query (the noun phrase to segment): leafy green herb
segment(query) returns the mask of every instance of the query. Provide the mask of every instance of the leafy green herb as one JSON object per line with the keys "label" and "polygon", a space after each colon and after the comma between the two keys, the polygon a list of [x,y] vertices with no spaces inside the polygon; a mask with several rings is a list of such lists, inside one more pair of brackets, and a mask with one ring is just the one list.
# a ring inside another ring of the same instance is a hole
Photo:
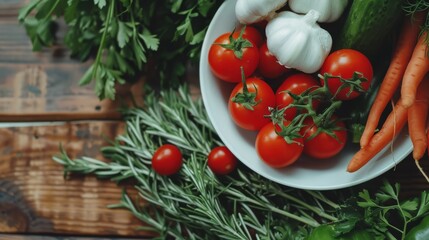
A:
{"label": "leafy green herb", "polygon": [[376,222],[380,231],[386,231],[392,234],[388,235],[390,239],[403,239],[409,230],[409,224],[429,214],[429,196],[427,191],[422,192],[420,198],[408,199],[400,202],[399,196],[400,188],[399,184],[392,185],[385,183],[375,195],[372,199],[368,191],[362,191],[359,195],[361,201],[357,202],[359,206],[364,208],[366,213],[366,219],[370,220],[369,224]]}
{"label": "leafy green herb", "polygon": [[104,0],[35,0],[30,2],[20,10],[18,18],[25,28],[33,44],[33,50],[38,51],[47,46],[51,46],[57,42],[56,36],[57,22],[64,20],[66,27],[64,42],[71,52],[71,57],[84,61],[94,57],[92,66],[79,82],[83,85],[95,81],[95,92],[100,99],[108,98],[115,99],[115,85],[134,80],[143,74],[150,80],[158,80],[163,85],[177,87],[184,76],[187,64],[197,63],[204,36],[212,16],[222,2],[221,0],[157,1],[115,0],[108,1]]}
{"label": "leafy green herb", "polygon": [[[214,146],[222,145],[208,118],[201,99],[193,100],[185,86],[177,90],[163,90],[159,96],[151,90],[146,95],[145,108],[129,108],[122,110],[126,117],[126,132],[102,150],[103,155],[111,161],[105,162],[87,157],[71,160],[64,151],[53,159],[64,166],[65,174],[78,173],[92,174],[118,182],[127,179],[132,179],[136,182],[135,187],[138,191],[138,196],[131,196],[124,192],[120,203],[109,206],[126,208],[144,223],[143,229],[157,232],[162,239],[169,237],[176,239],[301,239],[313,235],[317,239],[318,234],[327,234],[334,239],[361,239],[369,234],[374,239],[401,239],[408,230],[408,225],[429,214],[429,192],[423,192],[420,198],[399,201],[399,185],[392,186],[386,182],[374,196],[367,189],[348,189],[340,191],[311,191],[289,188],[268,180],[241,165],[234,174],[221,177],[214,175],[206,165],[207,155]],[[174,144],[181,149],[184,157],[184,164],[180,172],[172,177],[158,176],[151,168],[151,156],[159,146],[166,143]],[[403,222],[392,221],[400,217]]]}
{"label": "leafy green herb", "polygon": [[[422,26],[421,27],[421,34],[429,32],[429,11],[428,13],[429,7],[429,2],[426,0],[407,0],[404,5],[403,9],[406,14],[409,15],[413,16],[418,12],[425,12],[425,20]],[[429,34],[428,34],[425,39],[427,44],[428,46],[429,44]]]}

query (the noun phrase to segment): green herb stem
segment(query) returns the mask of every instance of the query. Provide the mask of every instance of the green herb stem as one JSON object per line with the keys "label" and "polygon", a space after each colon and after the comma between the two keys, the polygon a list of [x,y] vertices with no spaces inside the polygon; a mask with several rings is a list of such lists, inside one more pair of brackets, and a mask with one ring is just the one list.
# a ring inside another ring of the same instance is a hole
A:
{"label": "green herb stem", "polygon": [[93,70],[92,79],[96,79],[96,81],[100,81],[100,79],[97,79],[98,70],[100,63],[101,65],[101,60],[102,54],[106,44],[106,38],[108,30],[109,27],[113,17],[115,2],[115,0],[111,0],[110,3],[108,10],[108,13],[106,17],[106,21],[104,25],[104,29],[100,42],[95,61],[93,64],[95,66]]}

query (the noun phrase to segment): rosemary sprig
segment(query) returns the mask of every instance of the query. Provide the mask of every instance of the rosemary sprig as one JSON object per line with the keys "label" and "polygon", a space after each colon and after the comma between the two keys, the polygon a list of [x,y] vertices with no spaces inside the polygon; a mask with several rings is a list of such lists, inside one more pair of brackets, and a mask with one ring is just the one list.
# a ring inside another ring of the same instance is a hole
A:
{"label": "rosemary sprig", "polygon": [[[120,203],[111,205],[112,209],[118,207],[127,209],[145,224],[140,229],[153,232],[161,239],[273,239],[318,239],[317,232],[326,231],[330,234],[341,235],[348,239],[364,230],[376,239],[402,239],[406,234],[410,225],[416,223],[429,213],[429,192],[423,192],[420,198],[408,199],[404,201],[399,200],[399,185],[392,186],[386,182],[372,198],[367,188],[360,192],[346,191],[320,192],[295,189],[280,185],[264,178],[241,165],[234,174],[221,177],[215,176],[207,166],[207,155],[212,148],[222,144],[209,121],[200,99],[193,101],[186,87],[182,86],[179,90],[163,90],[159,96],[152,92],[146,95],[146,108],[131,108],[122,110],[126,117],[126,131],[108,146],[101,149],[104,156],[111,161],[107,162],[87,157],[71,160],[64,150],[53,159],[63,165],[66,176],[71,173],[95,174],[99,177],[119,181],[133,178],[138,195],[133,197],[124,191]],[[151,156],[159,146],[166,143],[171,143],[180,147],[184,157],[184,164],[179,174],[169,177],[164,177],[156,174],[151,168]],[[391,221],[401,215],[402,221]]]}
{"label": "rosemary sprig", "polygon": [[[66,174],[75,172],[84,173],[92,173],[98,176],[116,181],[132,178],[138,182],[135,186],[143,203],[135,203],[128,194],[124,192],[121,203],[111,207],[123,207],[128,209],[151,228],[147,229],[157,232],[161,236],[169,236],[179,239],[186,235],[196,239],[212,239],[218,237],[225,239],[250,239],[256,237],[260,239],[274,239],[285,237],[285,228],[311,228],[338,218],[331,214],[339,207],[321,194],[316,198],[305,191],[289,189],[263,178],[241,166],[235,174],[224,177],[217,177],[206,167],[206,158],[211,148],[222,144],[209,121],[201,100],[194,101],[188,93],[186,87],[182,87],[177,91],[162,91],[159,97],[153,93],[147,95],[146,109],[132,108],[123,110],[126,117],[126,133],[118,137],[111,145],[102,149],[103,155],[112,161],[106,162],[87,157],[71,160],[63,150],[61,155],[53,159],[63,165]],[[151,170],[150,161],[153,152],[163,143],[171,143],[181,148],[185,161],[179,175],[171,177],[161,177]]]}

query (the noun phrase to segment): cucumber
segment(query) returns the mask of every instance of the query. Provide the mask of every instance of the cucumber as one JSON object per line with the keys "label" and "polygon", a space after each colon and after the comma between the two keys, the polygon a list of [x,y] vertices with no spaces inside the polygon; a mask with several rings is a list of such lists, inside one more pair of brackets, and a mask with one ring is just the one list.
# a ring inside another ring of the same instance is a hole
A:
{"label": "cucumber", "polygon": [[334,49],[338,49],[349,48],[357,50],[371,58],[379,54],[379,49],[390,36],[394,29],[399,29],[398,26],[403,15],[402,7],[404,2],[403,0],[354,0],[351,4],[349,11],[342,27],[336,40],[334,40]]}

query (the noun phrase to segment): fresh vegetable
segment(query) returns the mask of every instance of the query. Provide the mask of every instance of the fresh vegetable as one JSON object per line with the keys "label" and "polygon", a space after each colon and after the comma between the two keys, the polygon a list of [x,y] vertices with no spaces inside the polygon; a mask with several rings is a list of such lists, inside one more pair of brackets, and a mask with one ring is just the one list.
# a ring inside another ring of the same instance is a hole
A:
{"label": "fresh vegetable", "polygon": [[406,235],[404,239],[405,240],[424,240],[429,239],[429,215],[425,217],[424,217],[419,224],[413,227]]}
{"label": "fresh vegetable", "polygon": [[327,225],[322,225],[312,230],[309,236],[306,240],[368,240],[373,239],[371,240],[379,239],[374,236],[374,233],[367,230],[355,230],[352,232],[347,233],[343,234],[339,234],[335,229],[335,226],[325,224]]}
{"label": "fresh vegetable", "polygon": [[258,133],[256,139],[255,144],[255,148],[257,153],[261,160],[265,162],[268,165],[274,168],[282,168],[291,165],[302,155],[304,143],[302,137],[294,133],[291,129],[287,127],[290,123],[288,122],[284,122],[285,127],[280,127],[279,125],[271,123],[266,124]]}
{"label": "fresh vegetable", "polygon": [[[287,107],[289,108],[285,109],[284,114],[285,119],[290,121],[296,117],[298,110],[296,107],[288,107],[290,105],[293,103],[298,104],[308,104],[305,102],[300,103],[297,99],[294,99],[293,95],[299,95],[310,89],[315,89],[321,86],[313,75],[302,73],[296,73],[287,77],[277,89],[276,92],[276,105],[279,109]],[[318,105],[319,105],[317,100],[313,100],[311,106],[315,111]]]}
{"label": "fresh vegetable", "polygon": [[[33,46],[33,50],[40,51],[45,47],[65,44],[72,57],[81,61],[88,61],[91,65],[78,84],[83,85],[93,82],[96,95],[101,99],[108,98],[115,99],[115,84],[122,84],[127,81],[134,81],[142,74],[146,75],[148,80],[166,87],[176,87],[184,80],[187,66],[191,63],[197,63],[199,59],[199,54],[207,28],[215,12],[223,1],[192,0],[182,1],[159,0],[150,2],[122,0],[89,0],[85,1],[73,0],[37,0],[28,2],[20,9],[18,20],[24,26]],[[59,23],[65,31],[64,37],[56,35]]]}
{"label": "fresh vegetable", "polygon": [[332,43],[331,35],[325,30],[320,27],[317,23],[319,16],[319,12],[311,10],[304,16],[288,11],[284,11],[277,14],[273,19],[269,21],[266,27],[266,31],[267,45],[270,52],[274,54],[281,64],[289,68],[294,68],[306,73],[314,73],[321,67],[325,59],[328,55],[331,49]]}
{"label": "fresh vegetable", "polygon": [[[374,66],[374,73],[373,78],[371,82],[370,88],[359,96],[351,101],[344,101],[339,112],[346,120],[346,123],[350,138],[353,143],[359,144],[363,133],[366,126],[370,111],[376,98],[377,98],[383,80],[390,65],[391,58],[392,52],[392,46],[386,46],[380,53],[380,58],[375,59]],[[390,109],[386,109],[384,113],[380,118],[381,120],[385,120],[386,114]]]}
{"label": "fresh vegetable", "polygon": [[250,76],[257,68],[259,60],[259,51],[256,45],[242,36],[246,28],[243,26],[238,37],[234,37],[233,32],[229,33],[225,33],[219,36],[210,47],[208,55],[208,63],[213,74],[220,79],[229,82],[241,82],[241,67],[243,68],[245,77]]}
{"label": "fresh vegetable", "polygon": [[358,152],[354,154],[348,165],[347,170],[349,172],[354,172],[358,170],[362,167],[389,144],[393,140],[396,135],[400,133],[402,129],[405,125],[407,121],[407,108],[403,104],[401,97],[397,102],[392,111],[388,116],[386,120],[379,131],[372,137],[370,141],[365,147],[361,148]]}
{"label": "fresh vegetable", "polygon": [[225,175],[230,173],[236,169],[237,163],[237,159],[229,149],[225,146],[219,146],[212,149],[209,154],[207,163],[210,169],[216,174],[221,175]]}
{"label": "fresh vegetable", "polygon": [[153,170],[159,174],[167,176],[177,173],[181,169],[183,161],[182,158],[182,154],[180,150],[177,146],[170,144],[164,144],[157,149],[154,153],[151,162]]}
{"label": "fresh vegetable", "polygon": [[413,144],[413,158],[416,160],[420,160],[423,156],[428,146],[428,141],[426,133],[428,115],[429,107],[429,75],[426,75],[422,82],[419,85],[417,89],[416,98],[414,104],[409,108],[408,113],[408,131]]}
{"label": "fresh vegetable", "polygon": [[370,58],[378,56],[379,50],[385,43],[386,38],[393,37],[388,35],[390,35],[393,29],[397,27],[403,15],[402,7],[404,2],[403,0],[353,0],[346,19],[340,32],[338,37],[336,37],[334,49],[341,49],[348,48],[357,50]]}
{"label": "fresh vegetable", "polygon": [[308,0],[289,0],[288,5],[292,11],[298,13],[305,14],[311,10],[315,10],[319,12],[320,16],[318,20],[320,22],[333,22],[337,20],[341,16],[345,9],[348,4],[348,0],[320,0],[316,1]]}
{"label": "fresh vegetable", "polygon": [[286,68],[278,62],[277,58],[268,50],[267,44],[268,43],[264,42],[259,49],[259,62],[257,70],[263,77],[273,79],[279,77],[285,73],[289,71],[290,70]]}
{"label": "fresh vegetable", "polygon": [[[358,51],[351,49],[342,49],[333,52],[327,57],[320,70],[321,76],[329,75],[327,83],[330,92],[337,100],[350,100],[359,96],[362,92],[366,92],[370,87],[373,76],[373,68],[371,63],[367,57]],[[324,79],[321,79],[321,84],[324,84]],[[349,83],[346,85],[343,83],[345,82]]]}
{"label": "fresh vegetable", "polygon": [[410,107],[414,103],[417,89],[420,83],[424,77],[429,71],[428,44],[427,46],[426,37],[427,33],[425,32],[423,35],[419,36],[419,39],[413,51],[413,53],[405,71],[402,81],[401,90],[401,98],[403,99],[403,103],[405,107]]}
{"label": "fresh vegetable", "polygon": [[[117,182],[124,180],[135,184],[135,192],[124,191],[119,203],[109,206],[127,210],[142,222],[141,228],[156,234],[159,239],[223,239],[227,240],[270,239],[305,239],[315,228],[328,224],[334,227],[334,231],[353,234],[363,229],[371,232],[371,239],[401,239],[410,231],[412,224],[419,223],[423,217],[429,214],[429,192],[423,189],[420,194],[409,197],[400,194],[399,184],[382,183],[376,181],[350,188],[333,191],[310,191],[287,187],[262,177],[242,164],[236,170],[237,174],[226,175],[219,178],[206,167],[207,154],[216,146],[223,145],[211,124],[200,98],[195,99],[184,86],[179,91],[162,89],[159,95],[149,90],[145,96],[145,108],[134,107],[124,109],[126,130],[101,150],[105,159],[99,160],[84,156],[71,160],[64,149],[53,159],[64,167],[65,176],[75,173],[90,174]],[[150,161],[153,152],[163,143],[170,143],[184,149],[182,170],[174,179],[161,177],[152,173]]]}
{"label": "fresh vegetable", "polygon": [[323,121],[329,121],[329,123],[319,123],[315,122],[313,118],[306,118],[303,123],[303,126],[301,130],[301,133],[304,139],[304,149],[303,151],[306,155],[316,159],[328,159],[338,154],[344,147],[346,143],[347,139],[347,135],[346,126],[344,122],[333,115],[331,118]]}
{"label": "fresh vegetable", "polygon": [[235,11],[237,19],[243,24],[247,24],[259,22],[266,19],[270,19],[274,15],[276,10],[280,9],[282,7],[286,4],[287,0],[237,0],[235,7]]}
{"label": "fresh vegetable", "polygon": [[370,110],[360,141],[361,147],[365,147],[373,136],[380,120],[380,118],[388,103],[390,102],[402,80],[403,75],[410,59],[417,40],[418,34],[420,30],[420,26],[423,21],[423,16],[420,12],[414,18],[404,17],[398,40],[396,44],[388,70],[383,79],[379,90]]}
{"label": "fresh vegetable", "polygon": [[265,42],[264,37],[258,29],[252,26],[247,25],[243,25],[242,28],[236,31],[234,31],[233,36],[235,39],[239,37],[240,34],[242,29],[243,29],[242,37],[248,40],[258,48]]}
{"label": "fresh vegetable", "polygon": [[270,122],[270,119],[265,117],[265,116],[270,114],[269,108],[275,107],[275,96],[271,87],[263,80],[254,76],[245,80],[243,76],[243,81],[235,86],[230,95],[228,105],[229,112],[234,122],[241,128],[249,130],[258,130]]}

